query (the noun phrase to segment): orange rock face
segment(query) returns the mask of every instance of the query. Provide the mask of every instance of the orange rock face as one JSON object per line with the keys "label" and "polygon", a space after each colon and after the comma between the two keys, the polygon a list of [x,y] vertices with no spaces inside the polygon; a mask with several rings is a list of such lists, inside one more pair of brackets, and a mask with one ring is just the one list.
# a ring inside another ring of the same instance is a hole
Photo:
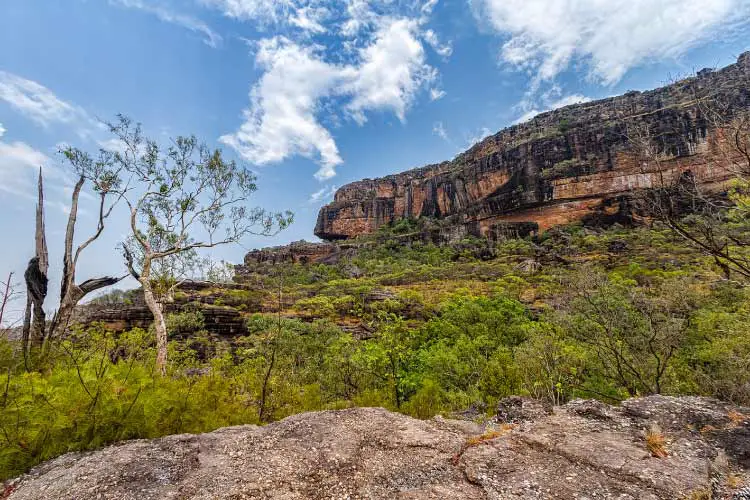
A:
{"label": "orange rock face", "polygon": [[[611,202],[638,190],[663,186],[689,171],[699,183],[718,186],[731,177],[720,132],[712,128],[696,98],[709,92],[730,114],[750,109],[750,53],[745,53],[736,64],[717,71],[703,70],[695,77],[649,92],[631,92],[622,96],[568,107],[542,114],[525,123],[511,127],[485,139],[451,161],[377,179],[367,179],[349,184],[338,190],[332,203],[320,209],[315,235],[328,240],[346,239],[373,232],[381,226],[401,219],[425,217],[449,218],[459,233],[488,236],[501,224],[536,223],[540,230],[581,219],[595,212],[618,210]],[[658,161],[645,162],[630,140],[635,130],[648,132],[658,147]]]}

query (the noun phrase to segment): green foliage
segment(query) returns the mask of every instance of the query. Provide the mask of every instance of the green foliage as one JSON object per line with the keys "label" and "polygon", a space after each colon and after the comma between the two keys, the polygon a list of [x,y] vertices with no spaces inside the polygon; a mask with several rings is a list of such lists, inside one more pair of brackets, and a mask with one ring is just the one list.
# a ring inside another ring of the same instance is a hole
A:
{"label": "green foliage", "polygon": [[204,317],[201,312],[196,310],[197,311],[183,311],[183,312],[167,314],[165,318],[168,332],[170,336],[175,336],[195,333],[204,329],[205,325]]}
{"label": "green foliage", "polygon": [[562,118],[564,119],[561,119],[558,125],[558,129],[561,134],[564,134],[570,130],[571,126],[570,121],[566,118]]}
{"label": "green foliage", "polygon": [[[257,290],[211,289],[205,295],[244,312],[248,335],[222,340],[208,334],[203,317],[190,307],[168,317],[170,363],[167,377],[153,376],[154,344],[142,329],[115,336],[97,327],[53,345],[50,355],[33,357],[31,372],[26,371],[11,342],[0,342],[0,477],[10,477],[40,461],[68,451],[90,449],[122,439],[211,430],[224,425],[269,422],[303,411],[343,408],[354,405],[381,406],[422,418],[485,406],[491,414],[499,399],[514,394],[528,395],[558,404],[580,397],[615,402],[635,394],[701,394],[750,405],[750,352],[746,340],[750,315],[748,290],[717,275],[712,261],[663,228],[591,230],[578,224],[549,231],[537,239],[504,241],[494,245],[471,239],[441,247],[404,237],[425,228],[408,221],[382,231],[380,243],[365,246],[335,265],[278,264],[274,274],[257,274]],[[610,250],[613,241],[628,251]]]}
{"label": "green foliage", "polygon": [[571,159],[558,162],[551,167],[541,171],[542,178],[549,180],[558,178],[562,178],[575,176],[581,174],[581,168],[586,166],[576,159]]}
{"label": "green foliage", "polygon": [[91,300],[92,304],[107,306],[113,306],[122,305],[129,306],[133,305],[140,290],[128,290],[114,289],[106,293],[102,294]]}
{"label": "green foliage", "polygon": [[[173,433],[200,432],[223,426],[256,421],[243,396],[244,389],[237,379],[222,372],[220,360],[212,360],[202,376],[192,376],[175,366],[170,377],[155,376],[153,370],[154,351],[150,344],[151,335],[142,330],[134,330],[117,337],[99,328],[79,333],[79,338],[62,341],[47,360],[46,368],[27,373],[16,359],[3,355],[5,368],[0,376],[0,384],[4,389],[0,399],[0,427],[3,439],[0,449],[0,478],[13,477],[39,462],[70,451],[92,449],[123,439],[154,437]],[[9,344],[2,342],[3,352],[7,352]]]}

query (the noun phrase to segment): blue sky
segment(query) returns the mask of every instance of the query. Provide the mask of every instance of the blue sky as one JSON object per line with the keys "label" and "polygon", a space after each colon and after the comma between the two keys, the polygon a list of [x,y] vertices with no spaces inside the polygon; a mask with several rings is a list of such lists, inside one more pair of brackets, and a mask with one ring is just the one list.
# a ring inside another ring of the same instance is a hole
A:
{"label": "blue sky", "polygon": [[[292,209],[297,223],[274,239],[252,239],[216,252],[217,257],[239,263],[247,248],[314,238],[312,231],[319,206],[330,200],[334,187],[366,177],[375,177],[452,158],[475,140],[543,110],[575,102],[652,88],[700,69],[731,64],[748,46],[750,0],[0,0],[0,234],[5,235],[0,273],[21,272],[33,252],[34,174],[43,164],[48,188],[47,221],[53,283],[58,280],[61,239],[72,180],[55,151],[62,142],[93,150],[109,144],[99,122],[122,112],[143,123],[149,134],[160,139],[193,133],[251,167],[260,177],[256,204],[275,210]],[[123,268],[114,248],[126,233],[125,220],[114,218],[101,239],[81,262],[80,279],[105,273],[119,274]],[[93,207],[84,206],[79,233],[82,238],[94,228]]]}

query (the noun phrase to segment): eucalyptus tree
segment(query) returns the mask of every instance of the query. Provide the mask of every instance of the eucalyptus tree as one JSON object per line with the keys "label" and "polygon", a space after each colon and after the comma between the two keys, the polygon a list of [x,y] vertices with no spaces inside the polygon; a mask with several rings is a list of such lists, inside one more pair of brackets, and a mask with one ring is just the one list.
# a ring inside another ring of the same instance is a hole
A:
{"label": "eucalyptus tree", "polygon": [[128,118],[120,115],[117,122],[109,124],[110,130],[123,146],[111,157],[111,168],[122,171],[127,179],[119,191],[128,207],[130,235],[121,247],[128,271],[141,284],[146,304],[153,314],[157,348],[156,369],[165,375],[167,366],[167,331],[163,305],[196,262],[198,250],[237,242],[250,235],[272,235],[288,226],[294,218],[290,212],[271,213],[261,208],[249,208],[247,204],[252,194],[257,190],[256,177],[245,167],[223,157],[221,150],[209,148],[194,137],[176,137],[167,148],[144,136],[140,124],[135,124]]}

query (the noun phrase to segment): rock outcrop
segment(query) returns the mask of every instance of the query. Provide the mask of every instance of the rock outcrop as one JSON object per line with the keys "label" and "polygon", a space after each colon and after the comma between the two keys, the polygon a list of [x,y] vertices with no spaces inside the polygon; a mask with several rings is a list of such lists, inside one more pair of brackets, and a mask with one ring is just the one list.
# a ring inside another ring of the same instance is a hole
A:
{"label": "rock outcrop", "polygon": [[[245,319],[238,308],[247,311],[261,311],[261,295],[248,286],[241,284],[220,284],[198,281],[186,281],[177,289],[173,299],[165,304],[166,314],[197,310],[203,315],[206,332],[221,337],[231,337],[247,334]],[[132,295],[127,301],[113,304],[90,303],[79,305],[74,312],[72,323],[88,326],[94,323],[104,324],[111,331],[120,332],[135,328],[148,329],[153,322],[153,316],[145,303],[142,290],[132,290]]]}
{"label": "rock outcrop", "polygon": [[302,264],[317,263],[324,263],[334,259],[340,250],[339,246],[328,243],[316,243],[300,240],[286,245],[253,250],[246,254],[245,259],[245,266],[252,266],[266,264],[274,265],[278,263],[298,263]]}
{"label": "rock outcrop", "polygon": [[234,266],[235,282],[244,283],[252,282],[253,273],[268,274],[278,264],[334,264],[339,260],[344,250],[338,245],[330,243],[317,243],[301,240],[286,245],[252,250],[245,255],[243,264]]}
{"label": "rock outcrop", "polygon": [[181,435],[122,443],[94,452],[68,454],[40,465],[28,474],[4,485],[9,500],[50,499],[95,499],[141,500],[174,498],[393,499],[701,499],[742,498],[750,464],[750,409],[740,408],[709,399],[654,396],[626,401],[620,408],[593,401],[577,400],[555,409],[517,399],[504,403],[488,429],[474,422],[441,419],[421,421],[373,407],[300,414],[264,427],[249,426],[228,428],[201,435]]}
{"label": "rock outcrop", "polygon": [[[630,92],[622,96],[567,107],[541,114],[529,121],[506,129],[485,139],[453,160],[377,179],[367,179],[346,185],[337,191],[333,202],[320,210],[315,235],[327,240],[341,240],[373,232],[382,225],[405,218],[430,217],[448,219],[457,233],[497,237],[513,231],[516,224],[533,224],[539,230],[589,217],[627,215],[627,194],[639,189],[654,187],[689,170],[699,182],[715,186],[730,177],[717,152],[717,147],[723,140],[721,132],[711,126],[702,103],[708,97],[729,113],[750,109],[750,56],[749,52],[742,55],[737,63],[720,70],[702,70],[698,75],[650,92]],[[661,160],[657,165],[644,166],[633,148],[633,133],[646,129],[651,137],[658,138]]]}

